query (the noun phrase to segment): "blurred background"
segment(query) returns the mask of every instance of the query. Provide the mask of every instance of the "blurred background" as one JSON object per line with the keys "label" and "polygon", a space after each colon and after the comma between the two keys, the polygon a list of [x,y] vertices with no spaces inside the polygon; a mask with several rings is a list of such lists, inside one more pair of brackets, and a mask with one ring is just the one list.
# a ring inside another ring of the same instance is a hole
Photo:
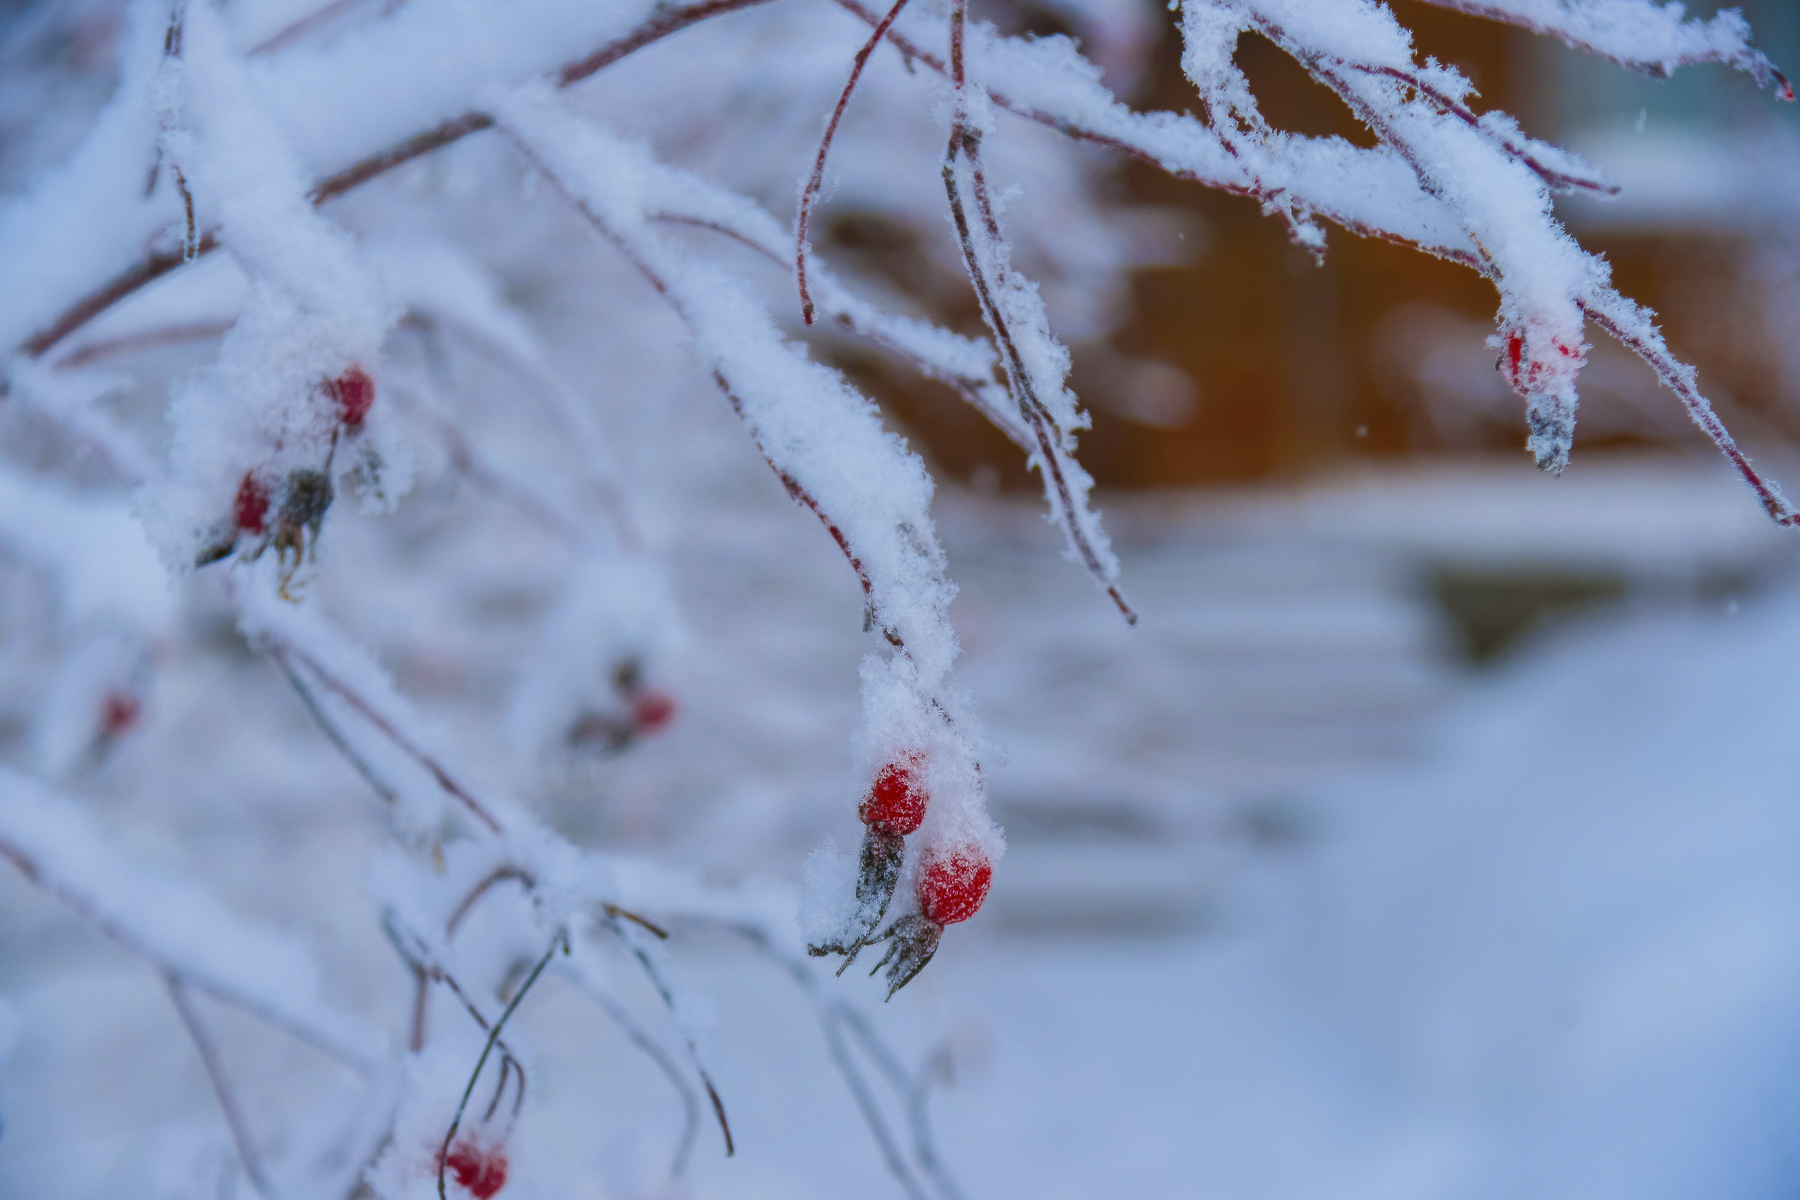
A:
{"label": "blurred background", "polygon": [[[1060,215],[1041,176],[1020,204],[1093,426],[1080,442],[1142,623],[1130,630],[1068,562],[1017,451],[956,399],[844,344],[820,343],[931,463],[965,656],[956,676],[996,736],[990,799],[1010,844],[988,907],[892,1005],[847,977],[909,1064],[943,1074],[934,1112],[945,1158],[968,1196],[1185,1198],[1776,1197],[1800,1189],[1800,547],[1774,526],[1641,362],[1598,340],[1583,377],[1574,466],[1558,480],[1531,469],[1520,406],[1494,368],[1492,290],[1466,269],[1335,230],[1318,266],[1254,205],[1091,155],[1078,163],[1129,267],[1090,287],[1079,268],[1091,214]],[[555,540],[517,532],[443,452],[422,449],[417,495],[381,522],[334,511],[319,594],[489,778],[526,777],[529,800],[577,842],[694,867],[718,885],[792,880],[820,836],[855,837],[845,738],[857,719],[858,596],[837,552],[786,500],[702,379],[683,377],[673,327],[638,295],[600,296],[619,268],[474,145],[397,194],[453,198],[477,215],[426,222],[486,239],[480,252],[554,348],[560,368],[601,397],[685,630],[653,670],[682,706],[671,732],[615,757],[582,752],[520,772],[499,715],[566,568]],[[1800,112],[1720,66],[1651,81],[1515,29],[1396,0],[1422,51],[1457,66],[1532,134],[1585,153],[1625,189],[1615,201],[1558,200],[1570,232],[1610,260],[1621,291],[1650,306],[1732,429],[1779,479],[1800,479]],[[238,643],[218,579],[188,578],[136,728],[71,783],[126,844],[305,934],[359,1005],[397,1023],[406,984],[367,917],[360,881],[384,835],[361,785],[318,737],[278,678]],[[188,1197],[221,1145],[210,1097],[153,978],[10,874],[0,879],[0,1011],[13,1043],[0,1078],[0,1195]],[[898,1196],[794,995],[726,946],[684,946],[671,969],[717,1011],[708,1049],[738,1125],[738,1158],[702,1153],[684,1193],[655,1176],[676,1106],[622,1040],[554,993],[520,1019],[554,1053],[520,1146],[594,1168],[593,1196]],[[76,142],[111,88],[118,4],[7,2],[0,15],[0,188],[11,192]],[[847,137],[841,190],[821,212],[819,251],[850,277],[966,332],[980,319],[931,216],[884,204]],[[1193,107],[1160,6],[989,4],[986,16],[1008,32],[1075,35],[1136,108]],[[0,756],[28,760],[48,662],[47,589],[16,544],[0,575]],[[1369,144],[1348,111],[1269,44],[1246,34],[1237,53],[1273,125]],[[254,1122],[271,1131],[330,1079],[253,1028],[223,1025]],[[779,214],[860,33],[832,26],[814,93],[766,168]],[[122,486],[28,417],[5,414],[8,464]],[[180,347],[151,354],[118,412],[150,427],[171,379],[207,352]],[[1760,0],[1743,7],[1771,59],[1800,70],[1800,5]],[[446,396],[493,396],[505,373],[469,354]],[[706,118],[669,140],[702,158],[730,138]],[[609,95],[660,95],[653,54]],[[349,228],[378,229],[387,196],[344,205]],[[428,355],[396,335],[396,378]],[[475,444],[505,447],[470,401]],[[525,1173],[519,1194],[571,1195]],[[638,354],[622,366],[592,327]]]}

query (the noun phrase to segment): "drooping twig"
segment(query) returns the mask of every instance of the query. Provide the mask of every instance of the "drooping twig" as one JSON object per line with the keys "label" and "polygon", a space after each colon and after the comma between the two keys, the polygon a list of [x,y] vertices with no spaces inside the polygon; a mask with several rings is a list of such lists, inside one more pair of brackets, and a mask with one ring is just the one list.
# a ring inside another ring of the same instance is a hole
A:
{"label": "drooping twig", "polygon": [[669,1168],[671,1178],[679,1179],[684,1173],[698,1135],[700,1117],[698,1096],[675,1060],[658,1040],[635,1019],[627,1008],[595,981],[581,966],[578,954],[572,960],[573,966],[569,973],[576,986],[620,1027],[630,1041],[648,1057],[674,1088],[683,1105],[683,1125]]}
{"label": "drooping twig", "polygon": [[[860,1012],[843,1000],[827,999],[807,962],[779,951],[765,930],[750,922],[684,915],[680,926],[722,932],[741,940],[793,980],[814,1011],[831,1058],[864,1119],[888,1169],[911,1200],[931,1200],[920,1175],[938,1189],[940,1200],[960,1200],[962,1192],[938,1155],[928,1121],[924,1120],[924,1096],[918,1096],[917,1084],[899,1065],[899,1061]],[[843,1033],[848,1029],[906,1106],[913,1139],[913,1162],[908,1161]]]}
{"label": "drooping twig", "polygon": [[607,915],[611,927],[643,971],[677,1026],[688,1053],[689,1059],[707,1094],[723,1137],[726,1157],[735,1155],[735,1143],[721,1097],[700,1056],[698,1047],[691,1035],[680,1025],[674,993],[658,966],[645,948],[629,936],[620,918],[609,911]]}
{"label": "drooping twig", "polygon": [[1011,323],[994,293],[1006,284],[1004,278],[989,279],[983,255],[979,254],[963,202],[957,168],[959,158],[966,163],[987,246],[996,271],[1003,270],[999,249],[1005,242],[990,200],[979,154],[980,132],[971,128],[964,54],[967,1],[957,0],[951,9],[950,76],[956,102],[942,174],[960,247],[985,319],[1000,346],[1005,373],[1021,414],[1036,438],[1034,456],[1074,549],[1084,565],[1105,590],[1129,624],[1138,619],[1080,522],[1078,502],[1063,464],[1062,431],[1058,429],[1021,354]]}
{"label": "drooping twig", "polygon": [[795,270],[804,323],[813,324],[814,305],[808,289],[807,276],[808,237],[812,207],[823,186],[825,166],[830,147],[853,92],[870,56],[909,1],[895,0],[893,6],[855,56],[851,73],[838,99],[820,143],[812,171],[802,192],[796,222]]}
{"label": "drooping twig", "polygon": [[398,801],[398,794],[349,743],[333,721],[325,714],[311,688],[301,677],[292,664],[282,657],[271,656],[315,722],[339,752],[366,781],[382,800],[392,805]]}
{"label": "drooping twig", "polygon": [[273,1198],[275,1192],[267,1176],[236,1095],[215,1044],[194,1006],[180,977],[172,972],[165,974],[165,983],[173,1003],[196,1048],[228,1127],[240,1162],[251,1185],[260,1196]]}
{"label": "drooping twig", "polygon": [[[921,375],[948,386],[1026,454],[1035,452],[1030,433],[1009,412],[991,402],[987,393],[994,386],[991,378],[983,379],[944,365],[912,350],[892,336],[860,319],[847,304],[834,304],[829,296],[817,296],[817,307],[827,315],[848,335],[868,343],[906,364]],[[650,220],[708,230],[744,245],[787,271],[795,267],[778,251],[761,240],[752,232],[715,216],[702,217],[685,213],[661,212],[650,214]]]}
{"label": "drooping twig", "polygon": [[535,877],[529,870],[512,863],[505,863],[495,868],[480,880],[464,897],[446,920],[446,937],[454,937],[462,921],[478,901],[493,887],[500,883],[511,880],[519,881],[528,893],[536,887]]}
{"label": "drooping twig", "polygon": [[459,1128],[469,1100],[482,1071],[496,1044],[504,1027],[558,950],[568,951],[568,936],[566,930],[559,930],[544,953],[500,1016],[494,1023],[442,1142],[438,1158],[437,1187],[440,1200],[447,1200],[446,1177],[450,1147]]}
{"label": "drooping twig", "polygon": [[1773,520],[1784,526],[1800,525],[1800,513],[1784,496],[1778,486],[1754,467],[1697,387],[1694,369],[1673,357],[1650,326],[1648,318],[1635,304],[1609,289],[1605,292],[1585,298],[1579,303],[1585,316],[1648,364],[1665,386],[1675,393],[1695,425],[1701,429],[1743,478]]}

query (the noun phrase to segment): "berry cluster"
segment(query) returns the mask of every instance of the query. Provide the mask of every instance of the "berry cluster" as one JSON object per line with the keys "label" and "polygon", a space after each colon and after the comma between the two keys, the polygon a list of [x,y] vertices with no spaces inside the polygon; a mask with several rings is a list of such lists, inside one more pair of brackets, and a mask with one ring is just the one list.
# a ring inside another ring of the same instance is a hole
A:
{"label": "berry cluster", "polygon": [[856,890],[857,908],[849,926],[837,940],[807,947],[815,957],[833,953],[845,955],[840,974],[866,945],[886,939],[891,945],[872,973],[888,967],[889,997],[915,977],[932,958],[945,926],[969,919],[979,910],[991,886],[992,868],[985,851],[972,843],[945,850],[936,846],[927,847],[920,856],[915,877],[917,912],[902,916],[877,936],[876,931],[890,904],[901,873],[905,836],[920,829],[930,798],[924,779],[926,758],[919,750],[905,752],[881,766],[857,810],[865,827]]}
{"label": "berry cluster", "polygon": [[568,739],[573,747],[598,747],[601,752],[608,755],[622,752],[637,739],[662,734],[673,724],[679,710],[675,697],[663,689],[645,686],[642,668],[635,658],[627,658],[614,667],[612,685],[623,706],[623,711],[592,711],[582,714],[569,730]]}
{"label": "berry cluster", "polygon": [[[325,514],[333,500],[332,461],[340,435],[353,436],[361,431],[375,399],[375,383],[360,366],[353,364],[342,373],[319,386],[336,406],[336,423],[323,467],[291,469],[273,489],[266,471],[249,470],[242,476],[233,500],[229,524],[196,559],[197,568],[227,558],[244,538],[259,539],[248,556],[255,558],[273,544],[284,565],[291,553],[292,563],[283,579],[283,591],[304,557],[313,558]],[[274,529],[270,529],[270,507],[275,506]]]}

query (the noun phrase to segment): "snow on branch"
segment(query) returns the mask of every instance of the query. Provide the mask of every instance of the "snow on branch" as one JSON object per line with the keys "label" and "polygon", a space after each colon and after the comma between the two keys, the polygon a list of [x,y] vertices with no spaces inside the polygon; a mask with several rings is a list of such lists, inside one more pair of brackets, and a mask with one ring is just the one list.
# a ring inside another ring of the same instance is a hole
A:
{"label": "snow on branch", "polygon": [[1750,75],[1761,86],[1775,85],[1782,99],[1793,101],[1793,86],[1762,52],[1750,46],[1751,28],[1739,9],[1723,9],[1709,19],[1687,18],[1683,4],[1636,0],[1508,0],[1502,3],[1486,3],[1475,0],[1421,0],[1425,3],[1522,27],[1537,33],[1554,37],[1579,50],[1605,57],[1627,68],[1666,78],[1681,66],[1720,62]]}
{"label": "snow on branch", "polygon": [[82,809],[22,774],[0,766],[0,854],[34,884],[60,899],[100,932],[171,979],[250,1014],[368,1076],[386,1056],[383,1039],[360,1020],[323,999],[317,966],[296,940],[247,924],[193,880],[131,862],[108,844]]}

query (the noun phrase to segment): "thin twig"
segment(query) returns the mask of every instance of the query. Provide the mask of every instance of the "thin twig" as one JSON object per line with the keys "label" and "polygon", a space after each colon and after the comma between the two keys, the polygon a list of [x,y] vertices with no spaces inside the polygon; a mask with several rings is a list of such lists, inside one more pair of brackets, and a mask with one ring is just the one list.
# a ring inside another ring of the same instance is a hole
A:
{"label": "thin twig", "polygon": [[[306,1044],[366,1078],[374,1074],[375,1066],[368,1059],[326,1032],[270,1008],[227,983],[186,967],[179,972],[187,986],[240,1010]],[[98,909],[88,898],[47,874],[33,856],[12,842],[0,838],[0,857],[10,862],[28,881],[62,901],[104,936],[132,954],[146,961],[166,977],[178,973],[171,960],[151,947],[110,916]]]}
{"label": "thin twig", "polygon": [[[791,978],[815,1012],[829,1054],[868,1127],[886,1166],[910,1200],[931,1200],[894,1135],[865,1076],[856,1064],[840,1028],[844,1021],[837,1009],[849,1007],[825,1001],[810,967],[803,961],[780,952],[762,929],[750,923],[709,918],[686,917],[682,924],[718,930],[739,938]],[[953,1185],[945,1200],[959,1194]],[[879,1038],[869,1031],[870,1039],[879,1045]],[[891,1053],[882,1047],[883,1056],[891,1060]]]}
{"label": "thin twig", "polygon": [[870,56],[909,1],[895,0],[893,6],[855,56],[852,71],[838,99],[820,143],[813,168],[799,203],[796,225],[795,269],[804,324],[813,324],[814,305],[808,290],[806,270],[807,242],[812,207],[823,186],[825,166],[830,147],[853,92]]}
{"label": "thin twig", "polygon": [[1782,494],[1778,486],[1755,468],[1695,385],[1693,369],[1677,361],[1660,342],[1634,334],[1625,327],[1624,315],[1636,306],[1609,289],[1604,293],[1578,302],[1587,317],[1649,365],[1663,384],[1676,394],[1695,425],[1701,429],[1738,472],[1776,523],[1785,527],[1800,524],[1800,514]]}
{"label": "thin twig", "polygon": [[218,1051],[190,998],[181,977],[173,972],[166,972],[164,978],[171,999],[196,1048],[226,1121],[240,1162],[251,1185],[260,1196],[273,1198],[276,1193],[268,1178]]}
{"label": "thin twig", "polygon": [[566,931],[559,930],[518,991],[490,1030],[482,1051],[459,1103],[454,1117],[444,1137],[438,1158],[437,1187],[440,1200],[447,1200],[445,1175],[450,1147],[457,1131],[476,1083],[505,1026],[560,947],[567,954],[568,942]]}
{"label": "thin twig", "polygon": [[[921,375],[948,386],[1026,454],[1036,452],[1029,433],[1005,411],[990,404],[984,390],[994,386],[993,381],[950,370],[910,350],[888,335],[859,323],[849,310],[823,299],[818,304],[846,334],[873,345],[906,364]],[[661,212],[648,215],[648,220],[703,229],[734,240],[763,256],[784,270],[793,271],[795,264],[744,230],[717,219],[704,218],[682,213]]]}
{"label": "thin twig", "polygon": [[1037,391],[1007,318],[993,294],[1006,283],[1003,277],[990,281],[976,248],[962,199],[956,165],[960,156],[967,163],[976,205],[999,272],[998,250],[1005,242],[990,200],[979,155],[979,132],[970,128],[964,53],[967,0],[956,0],[951,13],[951,80],[956,100],[942,174],[964,260],[984,316],[1001,348],[1005,372],[1021,414],[1034,433],[1037,445],[1034,457],[1055,498],[1073,547],[1090,573],[1102,585],[1128,623],[1135,624],[1138,618],[1079,523],[1077,502],[1061,463],[1062,435]]}
{"label": "thin twig", "polygon": [[690,1061],[701,1081],[710,1101],[723,1138],[727,1158],[735,1155],[735,1144],[722,1100],[700,1056],[697,1044],[680,1021],[673,991],[646,949],[628,935],[619,918],[608,912],[609,924],[642,969],[675,1023],[687,1050]]}
{"label": "thin twig", "polygon": [[59,370],[77,369],[97,362],[169,346],[218,338],[231,328],[231,322],[213,321],[172,325],[88,343],[74,348],[56,360],[54,366]]}
{"label": "thin twig", "polygon": [[672,1056],[631,1014],[617,999],[593,982],[582,969],[569,972],[579,989],[616,1023],[631,1042],[650,1058],[676,1091],[683,1105],[683,1128],[671,1160],[670,1177],[678,1179],[683,1175],[697,1137],[700,1117],[698,1096]]}
{"label": "thin twig", "polygon": [[495,885],[508,880],[518,880],[528,893],[536,887],[535,876],[525,868],[507,862],[495,868],[472,888],[470,892],[462,899],[446,921],[446,937],[454,937],[462,921],[477,902]]}
{"label": "thin twig", "polygon": [[270,54],[282,49],[329,23],[337,17],[368,2],[368,0],[333,0],[321,8],[296,20],[250,49],[247,56],[254,57]]}
{"label": "thin twig", "polygon": [[262,649],[272,657],[291,657],[302,665],[326,687],[341,698],[405,753],[432,775],[441,788],[458,800],[494,834],[502,833],[502,827],[480,802],[454,779],[436,758],[422,750],[408,739],[383,715],[376,710],[358,693],[333,675],[308,654],[276,635],[266,632],[258,639]]}
{"label": "thin twig", "polygon": [[398,802],[398,794],[348,742],[334,722],[326,716],[312,691],[287,659],[282,656],[270,655],[274,662],[288,680],[310,715],[340,753],[376,792],[381,799],[391,805]]}

